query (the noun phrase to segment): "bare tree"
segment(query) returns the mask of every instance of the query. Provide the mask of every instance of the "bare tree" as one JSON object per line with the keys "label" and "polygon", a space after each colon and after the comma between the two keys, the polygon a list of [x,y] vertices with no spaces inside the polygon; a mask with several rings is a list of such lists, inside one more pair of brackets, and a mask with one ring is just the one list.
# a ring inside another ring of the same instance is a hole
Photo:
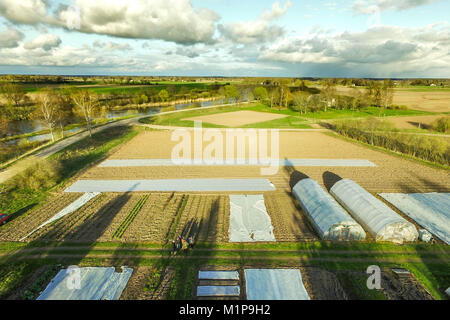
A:
{"label": "bare tree", "polygon": [[382,109],[384,109],[379,111],[381,115],[381,111],[383,111],[392,104],[394,95],[394,85],[391,79],[386,79],[383,83],[381,90],[381,95],[383,103],[382,104]]}
{"label": "bare tree", "polygon": [[79,115],[83,117],[86,122],[87,127],[89,131],[90,137],[92,137],[92,121],[95,114],[99,106],[99,103],[97,95],[87,90],[82,90],[72,94],[72,100],[75,106],[74,113]]}
{"label": "bare tree", "polygon": [[325,112],[327,111],[327,107],[333,107],[335,102],[336,89],[336,85],[335,84],[332,80],[328,79],[327,79],[325,83],[324,87],[322,91],[326,99],[325,108]]}
{"label": "bare tree", "polygon": [[44,122],[47,127],[50,131],[52,137],[52,141],[55,142],[54,130],[57,123],[59,110],[55,95],[50,91],[44,91],[38,99],[36,108],[33,114],[33,117],[40,120]]}
{"label": "bare tree", "polygon": [[308,108],[310,101],[311,96],[306,95],[298,92],[299,93],[295,93],[292,95],[293,105],[294,103],[294,108],[300,112],[300,114],[306,114],[308,110]]}

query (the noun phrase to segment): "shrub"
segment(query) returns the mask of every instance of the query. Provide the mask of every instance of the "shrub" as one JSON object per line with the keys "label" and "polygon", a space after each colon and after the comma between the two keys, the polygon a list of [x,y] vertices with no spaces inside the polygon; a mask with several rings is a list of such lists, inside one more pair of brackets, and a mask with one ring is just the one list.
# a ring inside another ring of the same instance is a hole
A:
{"label": "shrub", "polygon": [[446,133],[450,132],[450,117],[443,117],[434,121],[432,125],[433,130],[437,131],[438,132]]}
{"label": "shrub", "polygon": [[59,180],[61,176],[61,170],[62,168],[60,162],[56,160],[44,160],[38,162],[34,165],[26,169],[17,175],[13,180],[13,186],[17,188],[26,189],[37,191],[49,188],[55,185]]}

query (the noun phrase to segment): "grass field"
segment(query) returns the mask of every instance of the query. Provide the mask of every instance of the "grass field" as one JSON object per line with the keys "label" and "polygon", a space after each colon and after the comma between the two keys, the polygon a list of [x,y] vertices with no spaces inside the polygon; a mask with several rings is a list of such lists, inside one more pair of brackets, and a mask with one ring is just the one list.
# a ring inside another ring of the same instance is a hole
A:
{"label": "grass field", "polygon": [[[297,112],[290,109],[285,109],[271,108],[263,104],[251,104],[253,105],[232,106],[228,106],[211,109],[198,109],[190,110],[185,112],[154,116],[140,120],[143,124],[149,124],[165,126],[172,126],[193,127],[195,122],[186,119],[200,117],[204,117],[227,113],[242,111],[248,111],[272,113],[287,116],[283,118],[268,121],[243,125],[242,128],[278,128],[289,129],[287,128],[300,129],[311,128],[310,123],[322,120],[356,118],[365,118],[379,115],[379,109],[374,107],[369,107],[358,111],[329,109],[326,113],[322,111],[316,112],[309,112],[301,115]],[[407,110],[392,110],[386,109],[384,113],[386,117],[395,116],[409,116],[430,115],[431,113],[425,111]],[[223,128],[227,126],[204,122],[202,127],[209,128]]]}

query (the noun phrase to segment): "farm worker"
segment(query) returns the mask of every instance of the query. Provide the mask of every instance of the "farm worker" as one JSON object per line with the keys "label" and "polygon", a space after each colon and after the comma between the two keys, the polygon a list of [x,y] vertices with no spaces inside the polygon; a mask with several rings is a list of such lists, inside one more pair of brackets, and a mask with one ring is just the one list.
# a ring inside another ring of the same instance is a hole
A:
{"label": "farm worker", "polygon": [[189,245],[187,241],[183,238],[182,239],[182,248],[185,252],[189,247]]}
{"label": "farm worker", "polygon": [[175,241],[176,240],[172,240],[172,249],[174,253],[177,251],[177,247]]}
{"label": "farm worker", "polygon": [[180,242],[182,241],[180,236],[178,237],[177,238],[176,244],[177,250],[178,252],[181,248],[182,243]]}
{"label": "farm worker", "polygon": [[191,235],[188,239],[189,248],[193,248],[194,246],[194,241],[192,236]]}

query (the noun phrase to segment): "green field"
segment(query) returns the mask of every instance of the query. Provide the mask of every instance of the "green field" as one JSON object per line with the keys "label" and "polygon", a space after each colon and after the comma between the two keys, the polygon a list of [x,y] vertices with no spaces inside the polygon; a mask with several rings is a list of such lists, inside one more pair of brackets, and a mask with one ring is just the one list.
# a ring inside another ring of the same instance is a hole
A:
{"label": "green field", "polygon": [[[195,109],[183,112],[158,115],[142,119],[140,123],[167,126],[194,127],[194,121],[187,121],[182,119],[194,117],[247,110],[249,111],[266,112],[286,115],[289,117],[260,123],[247,125],[243,128],[260,128],[301,129],[311,128],[310,123],[320,120],[345,119],[352,118],[362,118],[375,117],[379,115],[380,109],[373,107],[364,108],[358,111],[329,109],[328,111],[309,112],[305,114],[299,114],[299,112],[289,109],[285,109],[271,108],[263,104],[257,103],[251,105],[231,106],[227,106],[209,109]],[[383,111],[386,116],[399,116],[426,115],[433,113],[423,111],[409,110],[393,110],[387,109]],[[202,125],[207,128],[224,128],[222,126],[206,123]]]}

